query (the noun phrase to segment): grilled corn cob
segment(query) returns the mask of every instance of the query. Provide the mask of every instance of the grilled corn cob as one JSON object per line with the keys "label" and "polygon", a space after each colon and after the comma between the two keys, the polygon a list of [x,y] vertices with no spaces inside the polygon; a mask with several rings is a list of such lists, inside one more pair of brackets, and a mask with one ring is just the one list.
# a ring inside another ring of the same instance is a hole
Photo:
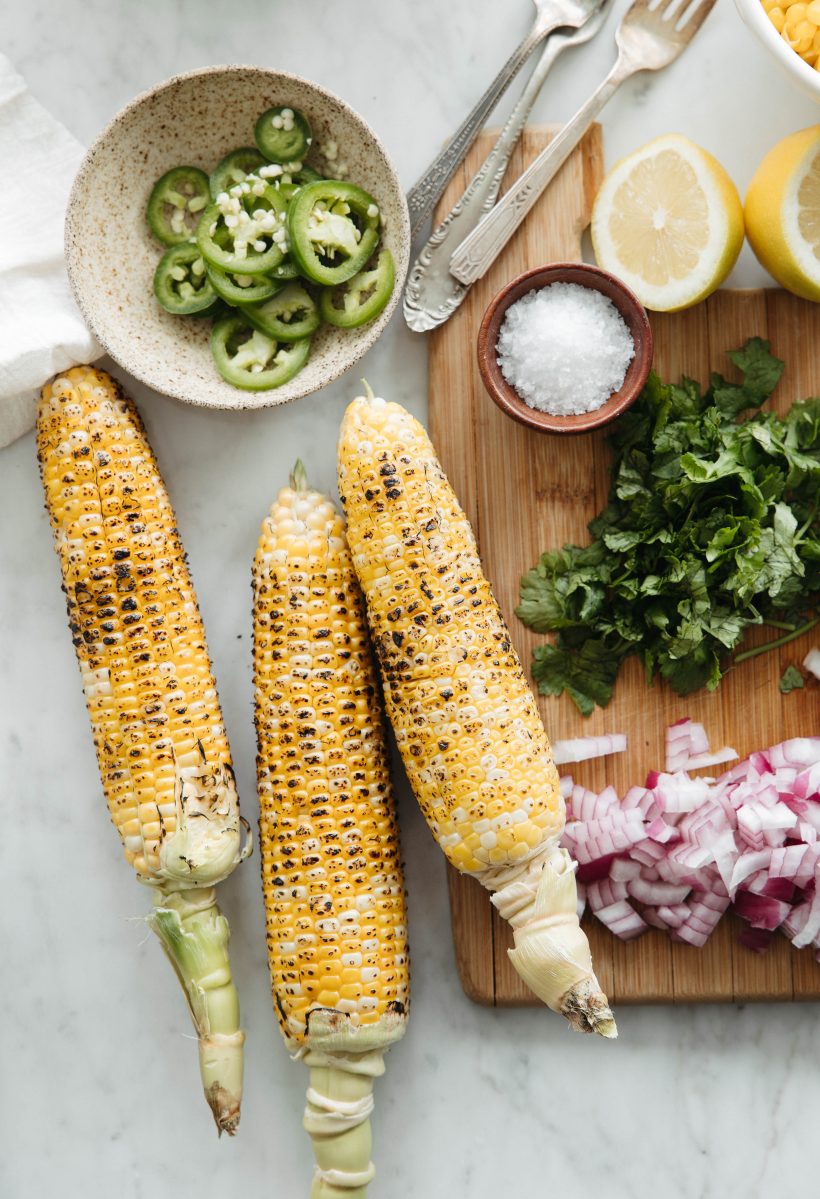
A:
{"label": "grilled corn cob", "polygon": [[255,716],[257,734],[261,856],[267,939],[274,1005],[287,1047],[311,1068],[304,1124],[313,1141],[317,1165],[310,1199],[364,1196],[374,1171],[370,1158],[373,1079],[383,1073],[383,1051],[404,1033],[409,990],[404,891],[377,676],[368,641],[363,604],[346,543],[343,520],[330,500],[308,487],[299,464],[288,488],[282,489],[263,525],[253,569]]}
{"label": "grilled corn cob", "polygon": [[127,858],[141,881],[154,887],[154,911],[149,918],[183,986],[198,1035],[202,1081],[219,1130],[233,1133],[239,1120],[244,1041],[227,950],[229,929],[217,906],[214,885],[228,875],[241,857],[238,801],[229,751],[195,595],[168,497],[135,406],[108,375],[88,367],[77,367],[56,378],[42,393],[37,420],[38,458],[67,600],[69,620],[82,677],[104,791]]}
{"label": "grilled corn cob", "polygon": [[514,929],[513,964],[535,994],[579,1029],[614,1037],[616,1025],[592,969],[589,947],[577,919],[574,869],[569,855],[558,847],[564,824],[564,807],[547,737],[502,616],[482,571],[474,536],[422,426],[399,405],[371,397],[353,400],[344,417],[339,450],[339,490],[348,520],[348,541],[365,599],[373,642],[381,669],[386,707],[412,785],[431,830],[451,864],[478,879],[493,895],[493,903]]}

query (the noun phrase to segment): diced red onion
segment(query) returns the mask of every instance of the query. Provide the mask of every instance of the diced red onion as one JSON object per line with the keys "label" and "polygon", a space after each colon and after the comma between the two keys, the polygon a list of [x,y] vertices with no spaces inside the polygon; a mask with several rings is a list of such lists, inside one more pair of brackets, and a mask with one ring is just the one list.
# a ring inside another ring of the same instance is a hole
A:
{"label": "diced red onion", "polygon": [[610,878],[615,882],[628,882],[636,878],[641,877],[642,871],[641,864],[631,859],[618,857],[613,860],[610,871]]}
{"label": "diced red onion", "polygon": [[739,935],[739,940],[744,947],[760,954],[765,953],[769,948],[771,944],[773,936],[773,930],[750,927],[742,929]]}
{"label": "diced red onion", "polygon": [[732,896],[742,884],[753,874],[768,867],[771,860],[772,850],[765,849],[763,850],[743,853],[736,861],[731,877],[729,891]]}
{"label": "diced red onion", "polygon": [[642,903],[657,907],[680,904],[684,901],[691,891],[691,887],[684,885],[677,885],[661,882],[650,882],[638,877],[625,884],[631,897]]}
{"label": "diced red onion", "polygon": [[608,878],[614,855],[605,855],[586,863],[579,862],[576,874],[577,883],[587,885],[604,878]]}
{"label": "diced red onion", "polygon": [[817,678],[820,679],[820,649],[812,648],[805,657],[802,664],[804,668]]}
{"label": "diced red onion", "polygon": [[625,899],[621,901],[601,909],[596,914],[598,919],[616,935],[625,940],[632,939],[642,934],[646,929],[646,924],[640,915]]}
{"label": "diced red onion", "polygon": [[709,783],[704,779],[693,779],[682,773],[672,775],[664,774],[659,777],[654,789],[661,809],[664,813],[677,813],[693,811],[709,797]]}
{"label": "diced red onion", "polygon": [[786,902],[791,907],[794,901],[795,895],[797,888],[793,882],[784,878],[766,878],[764,874],[763,888],[760,893],[768,897]]}
{"label": "diced red onion", "polygon": [[620,801],[612,786],[597,794],[562,778],[568,820],[564,843],[577,858],[580,895],[613,933],[628,940],[651,927],[667,930],[674,939],[692,945],[703,945],[734,897],[736,912],[750,922],[743,941],[759,953],[766,947],[774,929],[779,927],[799,946],[811,946],[820,951],[820,737],[796,738],[757,752],[716,779],[689,776],[686,768],[729,760],[728,748],[702,762],[708,747],[704,728],[687,719],[667,732],[667,767],[679,765],[672,752],[686,752],[685,766],[648,774],[646,787],[632,787]]}
{"label": "diced red onion", "polygon": [[738,915],[750,923],[752,927],[773,930],[781,925],[789,913],[790,909],[790,903],[761,895],[757,895],[750,891],[741,889],[737,893],[734,898],[734,909]]}
{"label": "diced red onion", "polygon": [[562,765],[569,762],[578,762],[625,751],[627,747],[627,738],[625,734],[606,735],[564,740],[554,742],[552,746],[552,757],[556,765]]}
{"label": "diced red onion", "polygon": [[600,910],[627,899],[628,892],[626,883],[616,882],[609,877],[588,885],[586,895],[587,901],[592,911],[596,913]]}
{"label": "diced red onion", "polygon": [[792,938],[792,943],[797,949],[810,945],[820,932],[820,889],[816,888],[808,909],[805,922],[800,929]]}
{"label": "diced red onion", "polygon": [[706,752],[691,756],[684,761],[682,768],[687,771],[720,765],[730,761],[736,760],[739,756],[735,750],[730,747],[726,747],[713,753]]}

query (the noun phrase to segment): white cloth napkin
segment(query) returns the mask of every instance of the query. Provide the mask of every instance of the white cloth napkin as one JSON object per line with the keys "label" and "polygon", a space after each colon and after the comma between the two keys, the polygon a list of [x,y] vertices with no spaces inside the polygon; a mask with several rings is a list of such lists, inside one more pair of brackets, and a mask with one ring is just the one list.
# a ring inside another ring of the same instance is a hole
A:
{"label": "white cloth napkin", "polygon": [[93,361],[103,353],[87,328],[70,292],[63,257],[63,225],[69,189],[84,152],[82,145],[31,96],[23,79],[17,74],[9,61],[0,54],[0,160],[3,164],[3,179],[0,188],[0,447],[7,445],[34,426],[38,389],[55,373],[77,363]]}

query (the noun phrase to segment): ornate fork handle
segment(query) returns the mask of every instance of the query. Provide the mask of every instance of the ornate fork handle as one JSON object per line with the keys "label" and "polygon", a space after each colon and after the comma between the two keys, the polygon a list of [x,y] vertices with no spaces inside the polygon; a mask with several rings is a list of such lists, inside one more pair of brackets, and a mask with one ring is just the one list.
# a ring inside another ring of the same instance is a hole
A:
{"label": "ornate fork handle", "polygon": [[538,156],[515,184],[456,249],[450,260],[450,271],[462,284],[469,285],[483,276],[616,90],[630,76],[642,68],[627,59],[619,58],[609,75],[571,120]]}
{"label": "ornate fork handle", "polygon": [[448,143],[437,156],[425,173],[407,193],[412,236],[416,234],[440,197],[455,172],[486,122],[492,110],[526,61],[541,42],[559,26],[555,21],[542,23],[538,19],[528,34],[507,61],[484,94]]}
{"label": "ornate fork handle", "polygon": [[404,301],[404,315],[409,327],[418,332],[430,330],[444,322],[461,303],[467,289],[449,273],[450,255],[496,201],[510,157],[545,79],[554,62],[566,46],[572,43],[572,36],[556,32],[549,39],[538,63],[493,148],[465,192],[422,248],[409,276]]}

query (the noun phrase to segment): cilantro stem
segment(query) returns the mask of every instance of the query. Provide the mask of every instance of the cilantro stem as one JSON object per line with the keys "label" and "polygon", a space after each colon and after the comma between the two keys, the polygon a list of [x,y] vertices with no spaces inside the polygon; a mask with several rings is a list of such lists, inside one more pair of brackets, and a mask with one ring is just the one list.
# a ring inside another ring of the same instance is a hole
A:
{"label": "cilantro stem", "polygon": [[734,656],[734,664],[737,665],[744,661],[752,658],[773,649],[778,648],[795,640],[820,623],[820,617],[816,617],[782,637],[769,641],[762,645],[748,650]]}
{"label": "cilantro stem", "polygon": [[764,626],[789,632],[795,631],[796,627],[793,623],[784,622],[775,620],[767,620],[763,622]]}
{"label": "cilantro stem", "polygon": [[817,503],[812,508],[806,521],[803,525],[797,532],[795,536],[795,544],[801,542],[809,528],[813,525],[817,512]]}

